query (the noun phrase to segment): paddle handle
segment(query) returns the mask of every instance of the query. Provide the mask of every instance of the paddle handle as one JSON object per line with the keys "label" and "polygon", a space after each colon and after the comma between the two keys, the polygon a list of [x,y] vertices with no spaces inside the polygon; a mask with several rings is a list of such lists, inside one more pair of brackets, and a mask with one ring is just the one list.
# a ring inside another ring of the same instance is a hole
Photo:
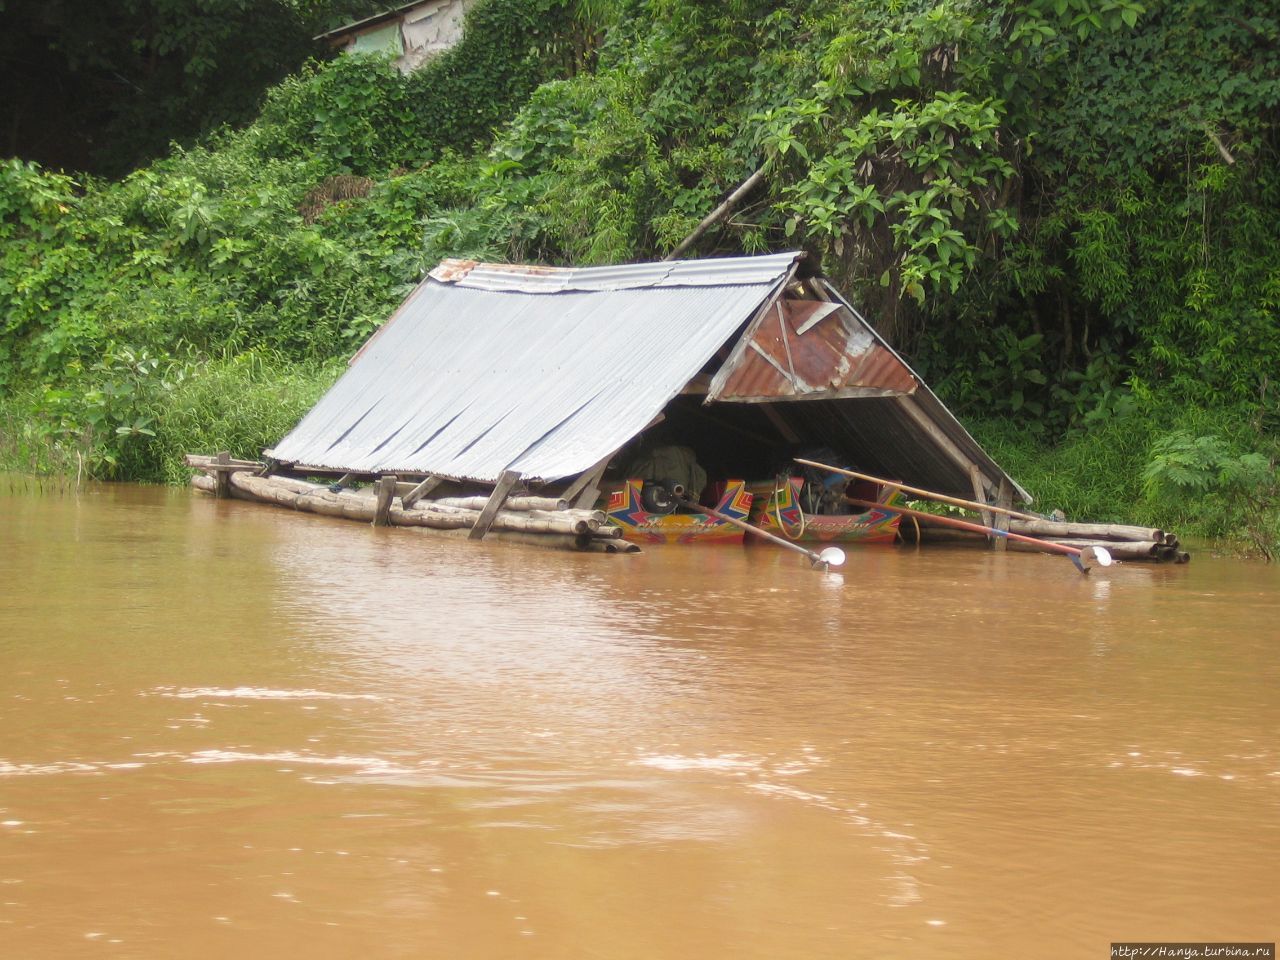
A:
{"label": "paddle handle", "polygon": [[1032,544],[1050,552],[1060,553],[1071,556],[1081,556],[1081,549],[1006,531],[956,518],[941,516],[900,506],[893,506],[846,496],[845,500],[856,505],[884,510],[937,522],[943,525]]}
{"label": "paddle handle", "polygon": [[677,501],[696,512],[703,512],[784,547],[804,555],[815,563],[822,562],[818,554],[751,524],[712,508],[695,503],[686,497],[676,496]]}
{"label": "paddle handle", "polygon": [[855,471],[837,467],[801,458],[795,458],[795,462],[853,478],[867,481],[884,486],[893,487],[903,491],[952,505],[959,506],[982,512],[996,513],[1024,520],[1041,520],[1041,517],[1009,509],[962,499],[906,485],[901,482],[879,478]]}

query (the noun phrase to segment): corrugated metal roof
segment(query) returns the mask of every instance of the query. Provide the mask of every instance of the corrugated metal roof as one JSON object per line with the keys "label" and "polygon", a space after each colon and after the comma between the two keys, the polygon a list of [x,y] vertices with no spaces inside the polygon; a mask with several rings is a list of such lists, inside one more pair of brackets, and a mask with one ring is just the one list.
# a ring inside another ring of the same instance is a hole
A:
{"label": "corrugated metal roof", "polygon": [[480,263],[464,260],[445,260],[429,274],[431,278],[463,287],[498,292],[537,292],[589,291],[600,292],[657,288],[772,284],[788,272],[799,256],[795,252],[762,256],[661,262],[595,267],[557,267]]}
{"label": "corrugated metal roof", "polygon": [[361,472],[422,473],[493,482],[508,468],[536,481],[574,475],[602,459],[638,433],[787,279],[799,255],[793,254],[600,268],[521,268],[447,261],[412,294],[311,412],[268,455],[287,462]]}
{"label": "corrugated metal roof", "polygon": [[712,401],[760,402],[782,399],[855,398],[908,394],[915,391],[919,382],[906,365],[876,338],[869,326],[841,304],[823,301],[780,299],[754,324],[711,383],[709,394]]}

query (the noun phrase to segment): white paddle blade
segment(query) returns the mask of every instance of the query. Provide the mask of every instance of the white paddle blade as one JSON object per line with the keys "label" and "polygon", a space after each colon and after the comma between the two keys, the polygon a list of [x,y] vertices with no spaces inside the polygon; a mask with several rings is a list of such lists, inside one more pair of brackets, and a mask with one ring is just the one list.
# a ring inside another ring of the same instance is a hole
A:
{"label": "white paddle blade", "polygon": [[819,559],[830,567],[840,567],[844,565],[846,559],[846,555],[844,551],[837,547],[828,547],[819,552]]}
{"label": "white paddle blade", "polygon": [[1113,564],[1114,560],[1110,552],[1103,547],[1093,547],[1094,558],[1099,566],[1103,567],[1107,567]]}

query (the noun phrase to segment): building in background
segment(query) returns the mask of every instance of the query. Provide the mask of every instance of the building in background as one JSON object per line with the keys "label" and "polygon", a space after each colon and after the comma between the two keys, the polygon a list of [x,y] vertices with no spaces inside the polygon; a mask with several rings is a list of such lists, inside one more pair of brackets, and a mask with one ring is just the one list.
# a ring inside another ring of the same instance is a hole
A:
{"label": "building in background", "polygon": [[439,53],[452,47],[462,38],[465,14],[475,0],[420,0],[337,28],[315,37],[344,52],[355,54],[391,54],[402,73],[410,73]]}

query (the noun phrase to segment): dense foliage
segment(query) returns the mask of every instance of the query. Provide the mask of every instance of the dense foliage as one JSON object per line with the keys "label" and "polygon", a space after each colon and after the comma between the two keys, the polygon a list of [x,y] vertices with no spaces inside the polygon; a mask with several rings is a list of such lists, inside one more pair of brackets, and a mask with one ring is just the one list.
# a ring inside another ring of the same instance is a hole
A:
{"label": "dense foliage", "polygon": [[346,20],[364,5],[355,0],[121,0],[6,0],[0,7],[5,22],[0,37],[0,125],[8,141],[3,151],[55,167],[122,173],[141,162],[164,154],[172,140],[183,142],[222,123],[248,121],[256,111],[265,88],[297,69],[315,48],[311,36]]}
{"label": "dense foliage", "polygon": [[[1168,2],[1127,0],[724,0],[579,0],[480,0],[459,48],[407,79],[379,60],[346,58],[304,70],[270,92],[258,121],[110,183],[72,179],[11,160],[0,172],[0,387],[19,420],[50,422],[59,389],[81,398],[111,379],[102,367],[144,356],[198,378],[206,357],[269,350],[272,364],[303,363],[318,384],[429,265],[443,255],[598,264],[665,254],[732,188],[763,165],[766,183],[697,245],[700,255],[803,247],[841,283],[1044,504],[1082,516],[1146,518],[1214,534],[1244,534],[1268,550],[1278,541],[1274,388],[1280,362],[1280,25],[1241,0]],[[70,419],[92,435],[98,473],[163,477],[163,414],[140,424],[127,403],[92,425],[81,411]],[[152,451],[130,460],[125,445]]]}

